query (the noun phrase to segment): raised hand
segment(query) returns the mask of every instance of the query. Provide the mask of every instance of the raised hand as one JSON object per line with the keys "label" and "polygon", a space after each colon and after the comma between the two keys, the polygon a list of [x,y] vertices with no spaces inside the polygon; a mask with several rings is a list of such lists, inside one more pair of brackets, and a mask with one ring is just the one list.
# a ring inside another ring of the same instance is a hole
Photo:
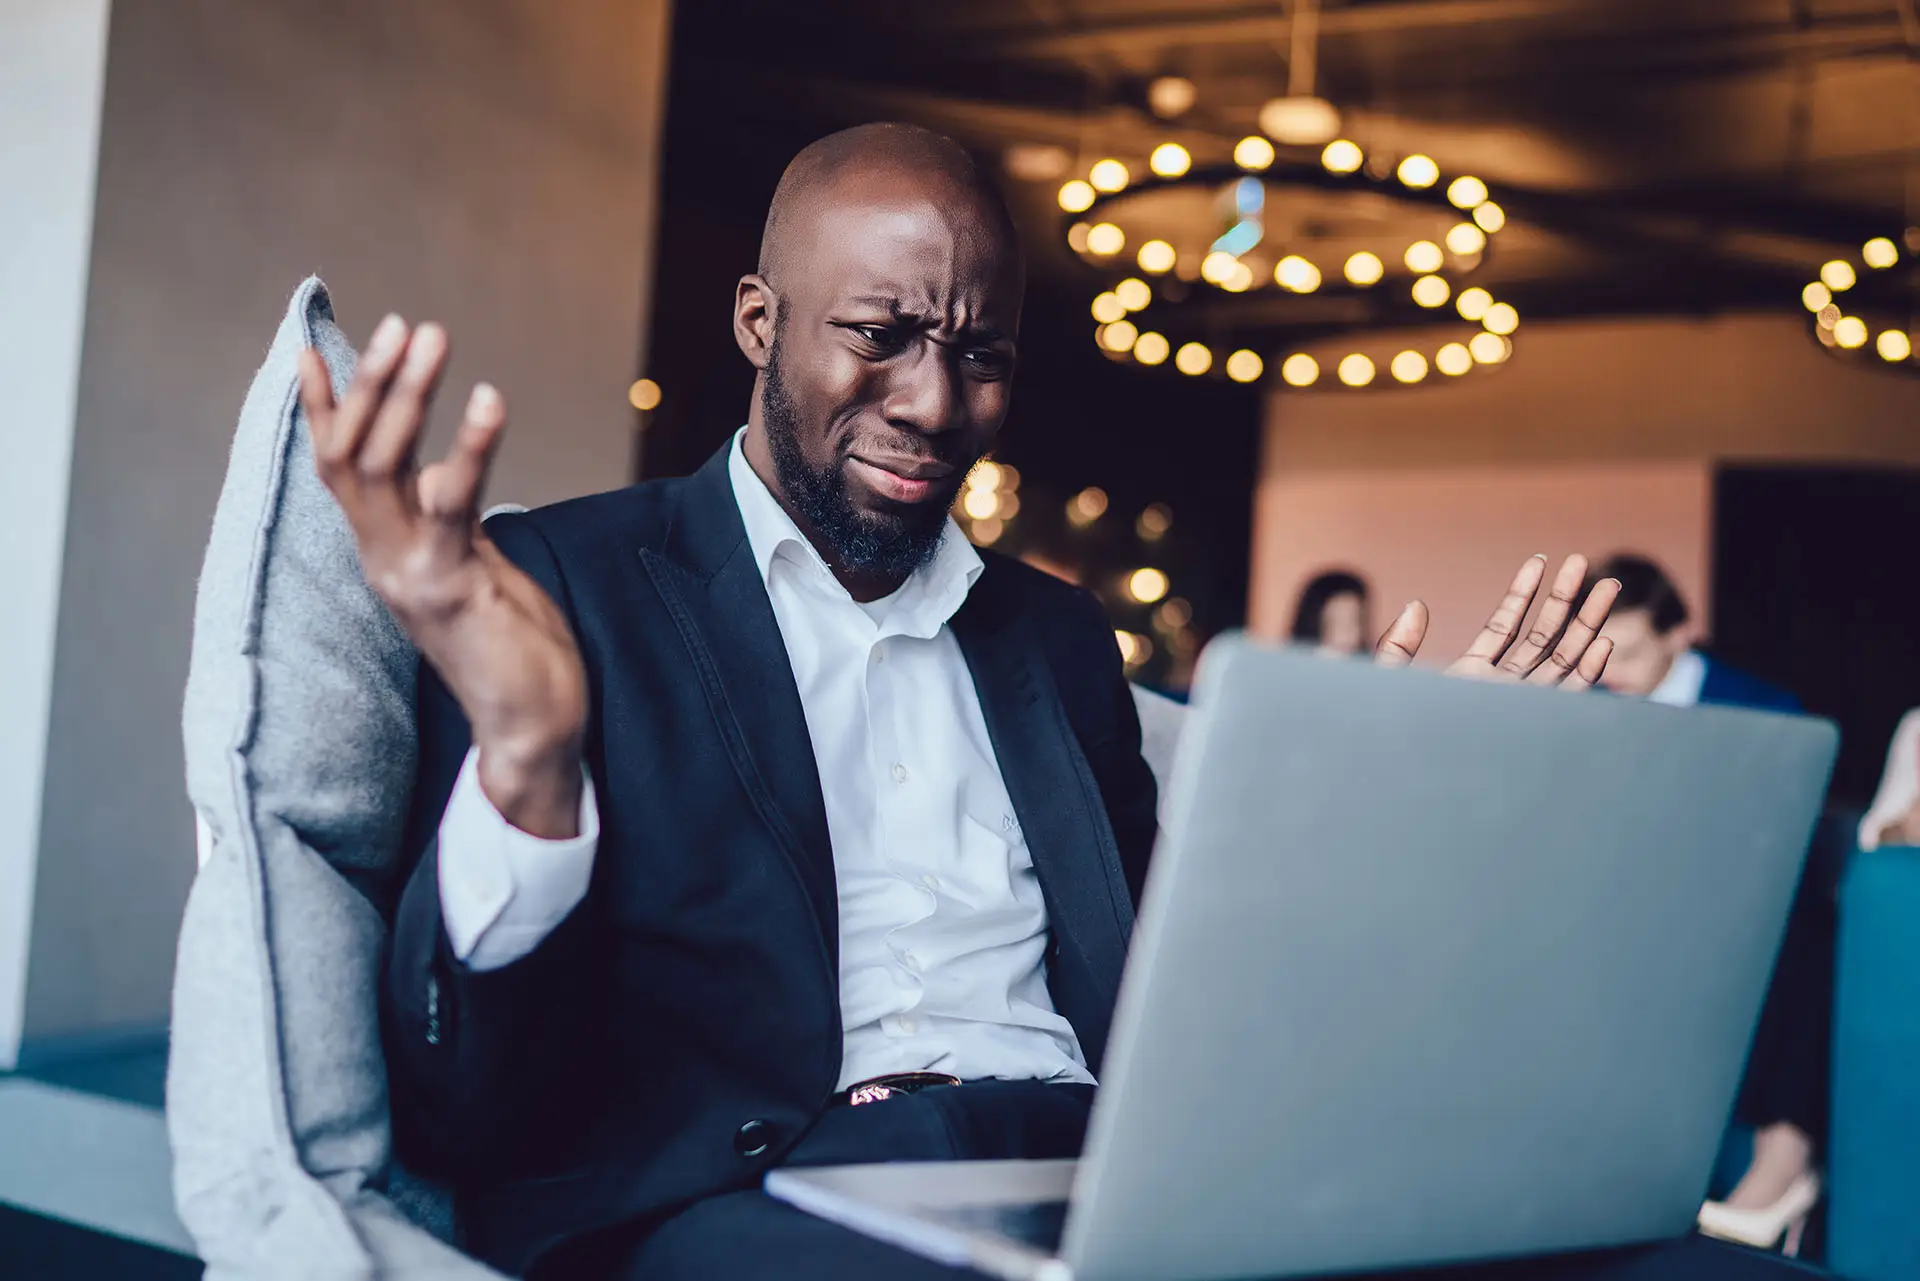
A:
{"label": "raised hand", "polygon": [[[1519,629],[1546,576],[1547,558],[1537,555],[1523,563],[1502,600],[1464,655],[1445,670],[1448,674],[1477,679],[1587,688],[1599,681],[1612,650],[1612,641],[1596,635],[1606,620],[1620,588],[1612,578],[1595,585],[1583,603],[1576,601],[1589,566],[1585,556],[1568,556],[1555,576],[1547,599],[1531,629],[1522,637]],[[1413,661],[1428,628],[1428,611],[1421,601],[1409,603],[1378,643],[1374,659],[1383,666],[1403,666]]]}
{"label": "raised hand", "polygon": [[300,355],[300,391],[319,475],[338,501],[354,533],[365,578],[458,700],[472,727],[482,788],[502,815],[519,828],[550,839],[575,835],[581,785],[580,744],[586,716],[586,680],[579,650],[565,619],[541,587],[497,550],[481,529],[478,502],[505,426],[505,405],[499,393],[485,382],[474,387],[454,443],[445,459],[421,469],[414,460],[418,439],[445,367],[449,347],[444,329],[429,323],[412,330],[397,316],[388,316],[376,329],[345,394],[336,405],[325,365],[312,349]]}

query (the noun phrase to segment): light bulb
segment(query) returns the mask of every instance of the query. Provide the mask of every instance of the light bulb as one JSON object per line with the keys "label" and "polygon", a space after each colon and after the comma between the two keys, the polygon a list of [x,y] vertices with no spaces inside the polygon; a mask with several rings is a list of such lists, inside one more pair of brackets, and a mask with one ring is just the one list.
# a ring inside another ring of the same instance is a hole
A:
{"label": "light bulb", "polygon": [[[1878,237],[1867,242],[1863,247],[1863,259],[1870,268],[1885,269],[1892,267],[1899,261],[1899,251],[1890,238]],[[1894,359],[1906,359],[1902,356]]]}
{"label": "light bulb", "polygon": [[1411,188],[1422,189],[1432,186],[1439,177],[1439,166],[1429,157],[1423,154],[1415,153],[1404,158],[1397,167],[1396,175],[1403,184]]}
{"label": "light bulb", "polygon": [[1444,264],[1444,253],[1438,244],[1423,239],[1410,245],[1404,254],[1404,261],[1409,270],[1421,274],[1425,274],[1439,271]]}
{"label": "light bulb", "polygon": [[1472,212],[1473,221],[1484,231],[1490,233],[1498,232],[1504,227],[1506,219],[1504,212],[1500,206],[1489,200],[1477,205]]}
{"label": "light bulb", "polygon": [[1835,259],[1825,263],[1820,270],[1820,280],[1836,293],[1843,292],[1851,288],[1856,283],[1856,275],[1851,265],[1847,261]]}
{"label": "light bulb", "polygon": [[1488,190],[1484,182],[1475,177],[1463,176],[1452,181],[1447,190],[1448,201],[1459,209],[1469,210],[1488,199]]}
{"label": "light bulb", "polygon": [[1164,362],[1169,354],[1170,344],[1164,336],[1156,332],[1149,331],[1139,335],[1132,348],[1132,354],[1138,363],[1148,366],[1156,366]]}
{"label": "light bulb", "polygon": [[1130,277],[1119,282],[1113,291],[1121,304],[1128,311],[1137,311],[1146,307],[1151,301],[1152,295],[1150,287],[1142,280]]}
{"label": "light bulb", "polygon": [[1157,602],[1165,596],[1170,585],[1166,574],[1161,570],[1150,567],[1144,567],[1134,571],[1129,577],[1128,590],[1133,599],[1143,604],[1151,604]]}
{"label": "light bulb", "polygon": [[1283,362],[1281,368],[1281,376],[1288,385],[1296,387],[1305,387],[1314,383],[1319,375],[1319,367],[1314,358],[1305,353],[1296,353],[1287,357]]}
{"label": "light bulb", "polygon": [[1176,261],[1176,252],[1168,242],[1158,239],[1153,239],[1143,244],[1138,252],[1137,261],[1142,270],[1154,274],[1161,274],[1171,269]]}
{"label": "light bulb", "polygon": [[1322,164],[1330,173],[1347,174],[1357,171],[1364,161],[1364,154],[1358,145],[1348,140],[1340,139],[1327,144],[1322,153]]}
{"label": "light bulb", "polygon": [[977,489],[969,491],[963,498],[963,509],[968,517],[975,520],[984,520],[995,516],[998,512],[999,502],[998,496],[992,491]]}
{"label": "light bulb", "polygon": [[1466,345],[1458,342],[1451,342],[1440,348],[1435,357],[1434,366],[1443,374],[1456,377],[1464,374],[1470,370],[1474,362],[1471,354]]}
{"label": "light bulb", "polygon": [[1150,83],[1147,94],[1149,107],[1157,115],[1164,119],[1170,119],[1183,114],[1192,107],[1197,97],[1196,88],[1192,81],[1180,76],[1160,76]]}
{"label": "light bulb", "polygon": [[1137,341],[1138,331],[1131,322],[1123,319],[1107,325],[1103,332],[1101,343],[1107,350],[1117,353],[1123,353],[1131,349]]}
{"label": "light bulb", "polygon": [[1818,313],[1832,302],[1832,293],[1824,283],[1816,281],[1808,284],[1803,290],[1801,296],[1803,304],[1809,312]]}
{"label": "light bulb", "polygon": [[1834,336],[1837,343],[1843,348],[1852,350],[1864,346],[1867,340],[1868,332],[1865,322],[1858,317],[1844,316],[1834,327]]}
{"label": "light bulb", "polygon": [[1889,329],[1880,333],[1876,340],[1876,350],[1883,360],[1890,362],[1899,362],[1907,360],[1912,354],[1912,343],[1905,331]]}
{"label": "light bulb", "polygon": [[1245,292],[1253,286],[1255,279],[1252,269],[1243,262],[1236,260],[1226,278],[1219,282],[1221,289],[1234,293]]}
{"label": "light bulb", "polygon": [[647,378],[642,378],[632,384],[629,390],[629,403],[636,409],[644,412],[653,410],[660,404],[662,397],[661,389],[655,381]]}
{"label": "light bulb", "polygon": [[1001,487],[1003,476],[1001,466],[991,460],[981,460],[971,470],[966,481],[969,488],[994,493]]}
{"label": "light bulb", "polygon": [[1350,387],[1357,387],[1367,385],[1373,380],[1375,373],[1375,366],[1368,357],[1360,353],[1352,353],[1342,359],[1337,370],[1341,382]]}
{"label": "light bulb", "polygon": [[1249,349],[1240,349],[1232,353],[1225,362],[1224,369],[1230,379],[1240,383],[1250,383],[1258,380],[1265,366],[1259,355]]}
{"label": "light bulb", "polygon": [[1060,207],[1065,211],[1075,213],[1082,212],[1090,208],[1096,198],[1096,191],[1087,181],[1075,179],[1067,182],[1060,187],[1057,199]]}
{"label": "light bulb", "polygon": [[1344,274],[1347,280],[1354,285],[1363,287],[1373,285],[1381,279],[1384,273],[1384,265],[1376,255],[1367,251],[1360,251],[1349,257],[1344,266]]}
{"label": "light bulb", "polygon": [[1096,321],[1105,324],[1120,320],[1125,316],[1127,309],[1115,292],[1108,291],[1097,295],[1091,305],[1091,314]]}
{"label": "light bulb", "polygon": [[1489,307],[1481,320],[1487,332],[1508,336],[1517,329],[1518,321],[1517,311],[1510,303],[1498,302]]}
{"label": "light bulb", "polygon": [[1457,255],[1468,256],[1481,252],[1486,247],[1486,236],[1480,227],[1470,222],[1462,222],[1449,229],[1445,238],[1448,249]]}
{"label": "light bulb", "polygon": [[1394,357],[1390,364],[1390,372],[1395,379],[1404,384],[1411,384],[1423,380],[1428,372],[1428,361],[1419,351],[1403,350]]}
{"label": "light bulb", "polygon": [[1107,158],[1094,163],[1089,173],[1088,180],[1094,188],[1101,192],[1112,193],[1122,190],[1128,185],[1130,175],[1125,165],[1117,159]]}
{"label": "light bulb", "polygon": [[1276,156],[1275,149],[1268,139],[1259,135],[1248,135],[1236,144],[1233,154],[1234,161],[1241,168],[1252,171],[1263,171],[1271,166]]}
{"label": "light bulb", "polygon": [[1222,250],[1215,250],[1208,253],[1202,261],[1200,271],[1201,278],[1212,284],[1220,284],[1233,274],[1238,261],[1233,255]]}
{"label": "light bulb", "polygon": [[1175,366],[1180,372],[1192,376],[1204,374],[1212,365],[1212,355],[1210,349],[1198,342],[1189,342],[1180,347],[1174,358]]}
{"label": "light bulb", "polygon": [[991,545],[1004,533],[1004,525],[1000,519],[990,517],[982,520],[976,520],[972,525],[970,532],[971,541],[977,545]]}
{"label": "light bulb", "polygon": [[1475,361],[1482,364],[1497,364],[1506,360],[1511,353],[1511,345],[1509,340],[1499,335],[1483,331],[1472,338],[1468,345],[1469,352]]}
{"label": "light bulb", "polygon": [[1492,296],[1486,289],[1475,286],[1462,291],[1456,301],[1456,309],[1462,318],[1469,321],[1479,321],[1483,319],[1493,302]]}
{"label": "light bulb", "polygon": [[1310,293],[1317,289],[1322,279],[1319,269],[1307,260],[1296,255],[1287,255],[1277,264],[1275,270],[1275,281],[1283,288],[1295,293]]}
{"label": "light bulb", "polygon": [[1161,144],[1154,149],[1149,158],[1149,168],[1159,177],[1171,179],[1184,175],[1191,166],[1191,154],[1179,143],[1167,142]]}
{"label": "light bulb", "polygon": [[1416,303],[1425,308],[1436,308],[1445,304],[1450,296],[1450,286],[1444,278],[1436,275],[1427,275],[1417,279],[1412,286],[1411,295]]}
{"label": "light bulb", "polygon": [[1090,228],[1087,241],[1089,250],[1095,254],[1103,256],[1109,256],[1119,253],[1125,246],[1125,237],[1123,232],[1117,225],[1110,223],[1099,223]]}

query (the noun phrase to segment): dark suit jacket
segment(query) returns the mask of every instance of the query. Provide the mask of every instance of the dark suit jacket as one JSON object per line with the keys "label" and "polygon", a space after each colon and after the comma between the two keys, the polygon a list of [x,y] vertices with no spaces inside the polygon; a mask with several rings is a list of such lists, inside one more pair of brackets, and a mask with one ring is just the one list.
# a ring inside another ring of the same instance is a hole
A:
{"label": "dark suit jacket", "polygon": [[[515,1273],[552,1246],[598,1227],[660,1212],[727,1189],[754,1186],[827,1103],[841,1065],[836,878],[816,766],[791,668],[731,490],[724,449],[691,478],[659,481],[488,522],[497,545],[544,586],[572,622],[592,685],[585,757],[597,794],[602,836],[587,899],[529,956],[497,972],[475,973],[455,959],[440,918],[434,833],[470,738],[463,716],[427,671],[420,698],[421,760],[411,829],[420,857],[398,898],[384,1007],[397,1150],[410,1166],[453,1183],[469,1250]],[[990,553],[984,571],[951,624],[974,680],[991,739],[1043,890],[1052,928],[1047,963],[1051,995],[1098,1071],[1154,828],[1155,789],[1109,624],[1089,593]]]}
{"label": "dark suit jacket", "polygon": [[1779,712],[1794,713],[1802,711],[1800,701],[1788,691],[1778,688],[1714,658],[1705,655],[1706,671],[1700,694],[1700,703],[1739,706]]}

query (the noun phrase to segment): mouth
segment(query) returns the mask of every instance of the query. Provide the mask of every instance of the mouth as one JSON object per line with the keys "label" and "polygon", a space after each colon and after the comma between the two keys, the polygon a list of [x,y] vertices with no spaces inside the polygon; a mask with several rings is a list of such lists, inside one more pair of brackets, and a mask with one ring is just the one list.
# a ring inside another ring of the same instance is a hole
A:
{"label": "mouth", "polygon": [[952,476],[955,470],[951,465],[935,461],[880,455],[865,457],[855,455],[848,458],[848,465],[869,488],[889,499],[904,503],[920,503],[936,496],[941,488],[941,484]]}

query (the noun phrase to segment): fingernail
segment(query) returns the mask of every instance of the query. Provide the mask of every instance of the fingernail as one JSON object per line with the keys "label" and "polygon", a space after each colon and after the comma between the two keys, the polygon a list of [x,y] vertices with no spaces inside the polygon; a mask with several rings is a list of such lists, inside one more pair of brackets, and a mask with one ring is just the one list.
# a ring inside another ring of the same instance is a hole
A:
{"label": "fingernail", "polygon": [[1538,559],[1545,562],[1548,558],[1547,554],[1541,553],[1535,553],[1533,556],[1534,559]]}
{"label": "fingernail", "polygon": [[418,327],[415,332],[413,341],[408,351],[406,365],[409,375],[424,376],[444,349],[443,335],[437,326],[429,322]]}
{"label": "fingernail", "polygon": [[404,333],[406,323],[398,314],[389,313],[377,326],[370,340],[367,355],[376,357],[389,355],[396,348]]}
{"label": "fingernail", "polygon": [[499,412],[501,401],[500,393],[490,383],[482,382],[475,385],[470,396],[466,413],[469,418],[476,420],[490,418]]}

